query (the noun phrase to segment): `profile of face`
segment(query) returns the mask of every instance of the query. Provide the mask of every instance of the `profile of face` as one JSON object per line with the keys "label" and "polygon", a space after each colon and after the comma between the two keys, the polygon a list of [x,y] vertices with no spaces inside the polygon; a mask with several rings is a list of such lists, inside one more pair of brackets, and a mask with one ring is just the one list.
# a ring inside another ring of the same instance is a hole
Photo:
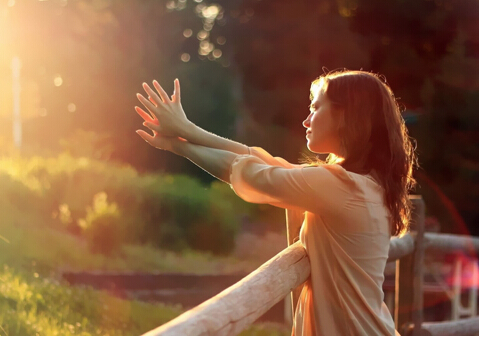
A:
{"label": "profile of face", "polygon": [[303,121],[303,125],[306,129],[307,148],[312,152],[322,154],[332,153],[338,156],[343,156],[340,152],[339,117],[339,107],[330,101],[323,89],[322,86],[319,86],[312,91],[313,96],[310,107],[310,113],[305,121]]}

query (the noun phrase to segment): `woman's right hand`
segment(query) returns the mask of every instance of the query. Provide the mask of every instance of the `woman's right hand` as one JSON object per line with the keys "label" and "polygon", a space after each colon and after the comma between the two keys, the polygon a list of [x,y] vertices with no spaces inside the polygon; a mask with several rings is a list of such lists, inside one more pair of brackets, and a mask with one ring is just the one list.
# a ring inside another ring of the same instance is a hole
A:
{"label": "woman's right hand", "polygon": [[174,80],[174,93],[170,99],[164,90],[157,81],[152,82],[157,91],[156,93],[148,84],[143,83],[143,87],[147,94],[149,99],[146,99],[142,94],[137,94],[138,99],[149,112],[149,113],[139,107],[135,107],[136,112],[146,121],[143,124],[150,129],[160,134],[165,137],[179,137],[187,139],[189,131],[193,124],[187,118],[181,104],[179,79]]}

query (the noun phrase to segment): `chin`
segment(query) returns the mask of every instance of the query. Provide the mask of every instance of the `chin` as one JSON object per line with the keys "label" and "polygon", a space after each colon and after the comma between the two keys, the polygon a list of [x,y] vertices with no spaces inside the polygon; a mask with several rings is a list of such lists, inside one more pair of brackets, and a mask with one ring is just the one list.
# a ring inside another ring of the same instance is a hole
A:
{"label": "chin", "polygon": [[318,154],[324,154],[326,155],[332,153],[336,154],[338,152],[332,148],[334,147],[329,144],[323,144],[313,143],[313,144],[309,141],[308,140],[307,147],[311,152]]}

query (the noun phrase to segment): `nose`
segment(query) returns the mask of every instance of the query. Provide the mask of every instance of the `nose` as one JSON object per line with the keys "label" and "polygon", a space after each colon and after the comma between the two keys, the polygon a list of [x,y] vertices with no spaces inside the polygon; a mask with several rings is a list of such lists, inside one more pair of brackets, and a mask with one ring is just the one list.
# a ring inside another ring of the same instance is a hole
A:
{"label": "nose", "polygon": [[305,118],[307,119],[303,121],[303,125],[305,128],[309,128],[310,126],[310,120],[311,114],[309,114],[307,118]]}

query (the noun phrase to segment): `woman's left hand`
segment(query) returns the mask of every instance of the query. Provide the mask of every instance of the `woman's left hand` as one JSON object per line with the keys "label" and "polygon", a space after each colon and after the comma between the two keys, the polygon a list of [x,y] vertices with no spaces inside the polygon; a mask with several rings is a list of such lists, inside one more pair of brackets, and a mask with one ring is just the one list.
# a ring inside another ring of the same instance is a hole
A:
{"label": "woman's left hand", "polygon": [[142,124],[147,127],[155,133],[161,134],[164,137],[181,137],[185,138],[188,128],[192,124],[187,118],[181,105],[180,94],[180,88],[179,79],[174,80],[174,93],[170,99],[164,90],[157,81],[152,81],[157,92],[153,91],[148,84],[143,83],[143,87],[148,95],[148,100],[142,94],[137,94],[138,99],[149,112],[149,113],[139,107],[135,107],[136,112],[146,121]]}

